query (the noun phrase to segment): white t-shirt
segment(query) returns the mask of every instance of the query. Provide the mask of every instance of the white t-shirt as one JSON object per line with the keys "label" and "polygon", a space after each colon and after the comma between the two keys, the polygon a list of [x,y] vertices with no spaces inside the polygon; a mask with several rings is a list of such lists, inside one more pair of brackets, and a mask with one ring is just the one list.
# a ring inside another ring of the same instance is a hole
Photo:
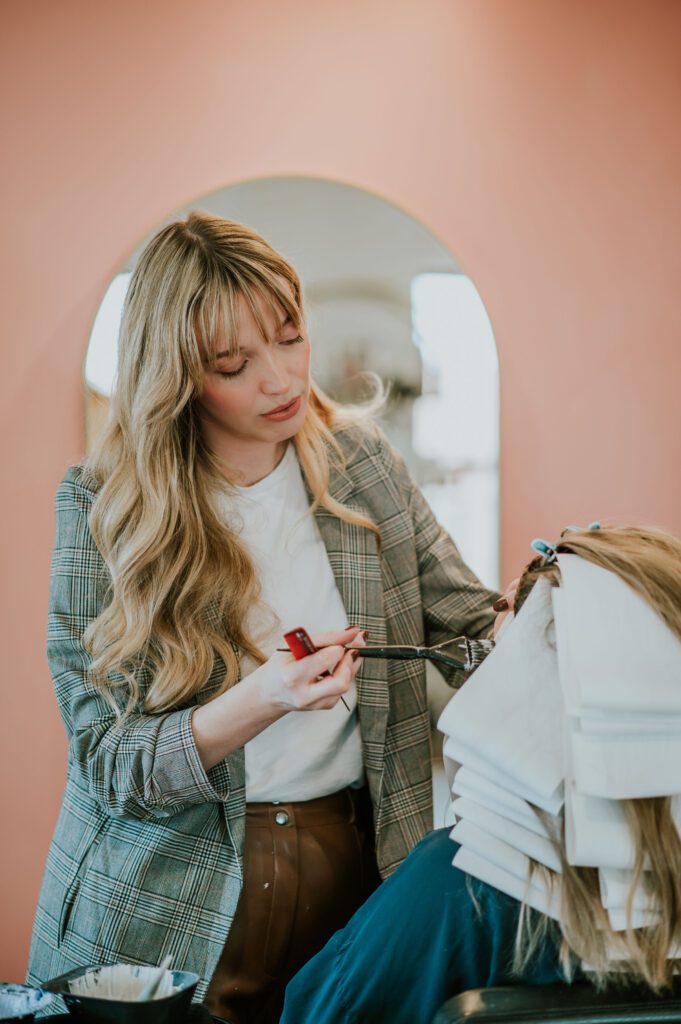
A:
{"label": "white t-shirt", "polygon": [[[346,614],[317,524],[308,512],[309,504],[294,446],[289,444],[283,459],[269,475],[250,487],[237,487],[235,495],[219,495],[218,503],[225,520],[239,535],[254,563],[261,585],[261,599],[246,617],[250,634],[267,657],[283,644],[282,633],[302,625],[311,635],[319,631],[343,629],[347,624]],[[249,802],[308,800],[330,794],[350,785],[362,784],[364,773],[355,684],[344,697],[350,708],[350,713],[340,700],[332,710],[290,712],[245,744],[246,798]],[[242,673],[244,677],[257,667],[250,657],[242,656]]]}

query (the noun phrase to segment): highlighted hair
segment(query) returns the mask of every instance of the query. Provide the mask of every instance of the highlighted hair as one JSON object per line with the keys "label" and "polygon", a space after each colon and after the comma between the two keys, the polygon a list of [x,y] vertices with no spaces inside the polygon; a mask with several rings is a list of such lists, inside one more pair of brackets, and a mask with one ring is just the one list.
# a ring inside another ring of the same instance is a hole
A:
{"label": "highlighted hair", "polygon": [[[144,249],[132,276],[122,318],[116,386],[108,423],[86,465],[100,487],[90,517],[90,530],[111,574],[110,600],[83,638],[92,657],[91,679],[103,688],[118,713],[167,711],[184,705],[198,695],[210,677],[217,653],[226,668],[219,689],[224,690],[239,679],[238,650],[261,662],[265,659],[246,632],[246,613],[258,596],[258,581],[248,553],[215,509],[214,492],[227,486],[223,471],[203,441],[195,408],[204,375],[203,359],[212,360],[219,346],[235,350],[238,336],[238,300],[243,296],[266,337],[261,304],[278,315],[285,314],[299,328],[304,318],[300,280],[292,266],[261,237],[245,226],[200,212],[163,228]],[[340,407],[312,383],[304,424],[293,441],[315,506],[323,506],[345,521],[379,533],[374,523],[334,500],[329,493],[330,470],[344,461],[335,434],[366,420],[382,403],[382,394],[363,407]]]}

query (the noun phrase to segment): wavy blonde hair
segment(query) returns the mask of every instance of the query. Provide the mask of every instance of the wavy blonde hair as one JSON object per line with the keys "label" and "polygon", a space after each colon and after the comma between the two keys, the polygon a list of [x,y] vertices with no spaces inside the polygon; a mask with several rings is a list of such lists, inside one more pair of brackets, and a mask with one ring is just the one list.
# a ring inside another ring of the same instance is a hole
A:
{"label": "wavy blonde hair", "polygon": [[[262,662],[265,658],[246,633],[246,611],[260,591],[251,559],[233,531],[224,523],[215,507],[215,490],[227,487],[223,470],[203,441],[196,409],[206,363],[226,344],[230,354],[238,348],[238,301],[243,296],[267,340],[263,309],[286,314],[298,328],[304,319],[301,285],[294,268],[257,233],[239,223],[197,212],[162,229],[143,250],[132,276],[122,316],[117,377],[108,423],[86,465],[100,487],[90,515],[90,529],[111,575],[110,600],[85,634],[93,681],[102,687],[119,713],[140,709],[155,713],[183,706],[198,695],[210,677],[217,653],[225,667],[222,691],[239,679],[238,649]],[[383,401],[379,391],[365,407],[340,407],[312,383],[304,424],[293,441],[315,506],[322,506],[345,521],[378,532],[374,523],[335,501],[328,492],[331,467],[344,465],[336,434],[367,419]]]}
{"label": "wavy blonde hair", "polygon": [[[578,959],[590,964],[596,985],[602,987],[608,983],[643,982],[656,993],[670,986],[678,961],[666,957],[672,945],[681,945],[681,838],[672,817],[671,796],[621,801],[632,835],[636,854],[627,903],[627,920],[631,923],[634,894],[643,877],[652,905],[660,909],[659,922],[647,927],[614,932],[601,901],[597,868],[572,866],[567,860],[564,835],[551,837],[562,862],[560,876],[536,864],[547,881],[560,890],[559,946],[561,963],[568,979],[573,976]],[[565,532],[556,547],[557,552],[575,554],[619,576],[650,605],[681,641],[681,541],[661,530],[639,527],[610,527],[597,530]],[[530,962],[539,944],[547,939],[554,923],[524,906],[517,937],[514,966],[520,973]],[[539,558],[530,563],[520,581],[514,608],[519,609],[539,576],[546,576],[554,586],[560,583],[559,567]],[[614,970],[608,952],[614,950],[622,959],[622,970]]]}

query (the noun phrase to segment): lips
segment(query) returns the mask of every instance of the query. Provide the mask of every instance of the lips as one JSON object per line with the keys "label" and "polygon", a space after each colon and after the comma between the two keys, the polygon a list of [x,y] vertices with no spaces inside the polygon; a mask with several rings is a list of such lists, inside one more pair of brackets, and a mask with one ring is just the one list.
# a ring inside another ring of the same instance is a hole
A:
{"label": "lips", "polygon": [[300,410],[302,402],[301,396],[298,396],[289,402],[272,410],[267,413],[261,414],[263,418],[271,422],[281,422],[286,421],[296,416]]}
{"label": "lips", "polygon": [[289,402],[265,413],[262,415],[268,416],[283,413],[290,410],[293,405],[297,400],[296,397]]}

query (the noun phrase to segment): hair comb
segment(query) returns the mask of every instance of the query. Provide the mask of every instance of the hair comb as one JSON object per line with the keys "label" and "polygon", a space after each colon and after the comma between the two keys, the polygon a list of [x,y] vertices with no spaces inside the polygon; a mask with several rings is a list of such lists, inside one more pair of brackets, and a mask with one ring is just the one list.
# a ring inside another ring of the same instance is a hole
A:
{"label": "hair comb", "polygon": [[[417,645],[393,645],[375,646],[371,645],[359,646],[346,645],[345,650],[357,650],[361,658],[368,658],[392,660],[411,660],[418,659],[427,660],[469,673],[475,670],[495,646],[494,640],[482,639],[471,639],[462,635],[433,646]],[[289,651],[285,648],[278,648],[279,651]]]}
{"label": "hair comb", "polygon": [[494,641],[485,639],[471,639],[462,635],[432,646],[416,645],[396,645],[374,646],[370,645],[354,648],[349,646],[345,649],[357,649],[362,658],[384,658],[388,660],[406,660],[421,659],[430,661],[470,673],[479,666],[495,646]]}

